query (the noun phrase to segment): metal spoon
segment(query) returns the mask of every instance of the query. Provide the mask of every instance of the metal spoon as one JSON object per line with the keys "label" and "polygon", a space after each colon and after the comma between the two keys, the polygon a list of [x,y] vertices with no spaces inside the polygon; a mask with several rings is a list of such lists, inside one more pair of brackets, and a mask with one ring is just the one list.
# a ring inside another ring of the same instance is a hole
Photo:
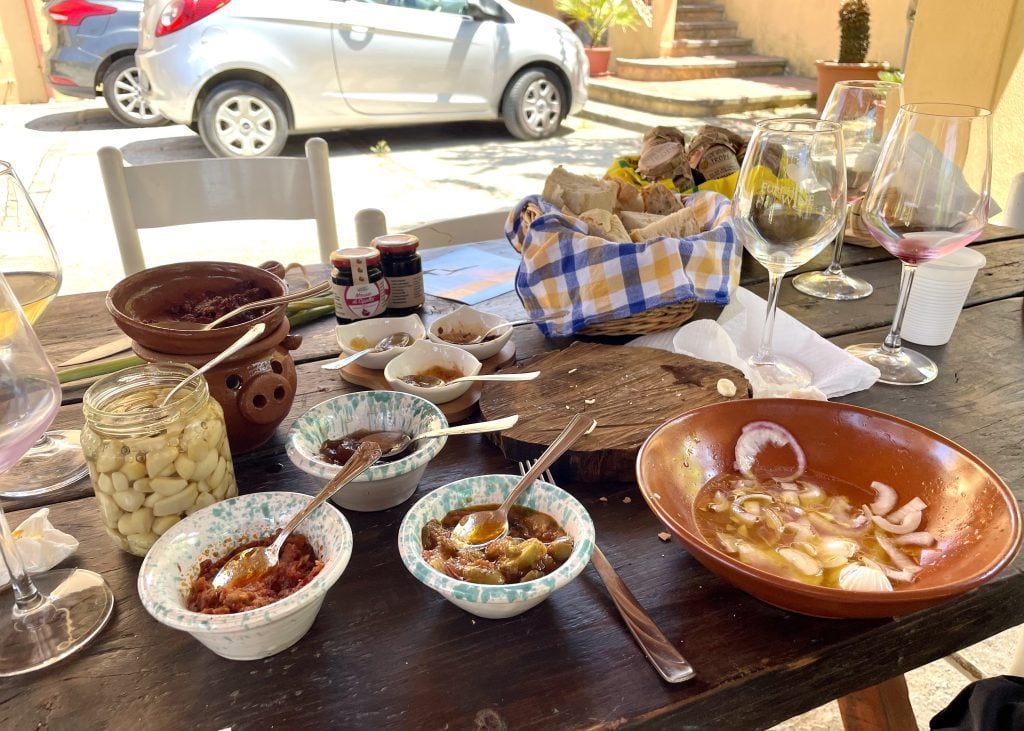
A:
{"label": "metal spoon", "polygon": [[594,419],[584,414],[576,414],[566,427],[558,436],[513,489],[506,499],[497,509],[477,511],[464,516],[452,531],[452,539],[469,547],[480,548],[506,535],[508,531],[508,511],[522,492],[528,487],[573,444],[596,427],[597,423]]}
{"label": "metal spoon", "polygon": [[321,366],[323,370],[338,370],[354,362],[365,355],[372,353],[384,352],[397,347],[406,347],[415,342],[415,338],[411,334],[404,332],[397,332],[382,338],[375,346],[361,350],[340,360],[329,363]]}
{"label": "metal spoon", "polygon": [[245,312],[255,309],[260,309],[307,298],[325,293],[331,289],[331,282],[327,281],[308,289],[272,298],[252,302],[241,306],[205,325],[198,329],[205,330],[211,330]]}
{"label": "metal spoon", "polygon": [[[411,437],[403,432],[377,432],[361,436],[358,441],[374,441],[385,450],[381,459],[389,458],[402,453],[415,442],[421,439],[498,431],[510,428],[518,422],[518,414],[500,419],[426,431]],[[381,439],[372,439],[380,434]]]}
{"label": "metal spoon", "polygon": [[476,336],[472,339],[460,344],[478,344],[484,341],[490,333],[503,328],[511,328],[522,325],[531,324],[548,321],[558,318],[568,313],[565,311],[558,311],[543,318],[533,319],[524,319],[500,323],[490,328],[480,335]]}
{"label": "metal spoon", "polygon": [[260,337],[265,332],[265,323],[258,323],[249,328],[249,330],[230,345],[222,352],[179,383],[170,391],[161,403],[161,407],[166,406],[171,400],[174,395],[188,383],[205,373],[246,346]]}
{"label": "metal spoon", "polygon": [[467,381],[529,381],[538,377],[541,372],[527,372],[516,374],[499,374],[464,376],[447,381],[439,377],[427,374],[417,374],[403,377],[400,379],[413,385],[424,388],[435,388]]}
{"label": "metal spoon", "polygon": [[280,551],[289,536],[305,518],[339,490],[377,461],[381,455],[380,447],[372,442],[363,442],[334,478],[284,526],[273,543],[266,547],[254,547],[243,550],[226,563],[218,572],[211,583],[216,589],[238,583],[248,578],[264,574],[278,563]]}

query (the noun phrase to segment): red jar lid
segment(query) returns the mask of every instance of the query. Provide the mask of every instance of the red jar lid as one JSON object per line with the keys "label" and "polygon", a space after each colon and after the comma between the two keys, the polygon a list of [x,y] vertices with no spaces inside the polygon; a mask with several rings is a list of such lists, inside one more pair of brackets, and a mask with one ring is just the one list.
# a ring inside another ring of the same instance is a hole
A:
{"label": "red jar lid", "polygon": [[389,234],[376,237],[371,243],[384,255],[395,255],[415,252],[419,244],[419,239],[415,235],[407,234]]}
{"label": "red jar lid", "polygon": [[365,260],[366,266],[380,265],[380,253],[377,249],[370,247],[352,247],[350,248],[338,249],[331,254],[331,262],[335,267],[342,268],[351,268],[353,261]]}

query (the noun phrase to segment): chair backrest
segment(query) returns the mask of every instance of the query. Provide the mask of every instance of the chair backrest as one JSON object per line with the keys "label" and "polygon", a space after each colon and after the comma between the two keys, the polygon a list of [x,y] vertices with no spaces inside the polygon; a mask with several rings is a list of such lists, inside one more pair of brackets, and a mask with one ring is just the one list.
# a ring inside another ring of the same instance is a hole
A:
{"label": "chair backrest", "polygon": [[1024,171],[1016,174],[1011,183],[1005,210],[1003,212],[1001,223],[1006,226],[1019,229],[1024,229]]}
{"label": "chair backrest", "polygon": [[[504,238],[504,227],[508,214],[508,210],[498,210],[492,212],[436,221],[412,228],[402,232],[415,235],[420,239],[420,248],[432,248]],[[355,220],[358,245],[367,246],[374,236],[385,233],[387,229],[386,220],[383,213],[376,209],[363,209],[356,213]]]}
{"label": "chair backrest", "polygon": [[119,149],[105,146],[97,152],[125,273],[132,274],[146,267],[137,230],[184,224],[237,220],[288,220],[311,219],[316,221],[321,261],[329,261],[331,252],[339,247],[330,177],[327,143],[318,137],[306,142],[306,158],[220,158],[156,163],[126,167]]}

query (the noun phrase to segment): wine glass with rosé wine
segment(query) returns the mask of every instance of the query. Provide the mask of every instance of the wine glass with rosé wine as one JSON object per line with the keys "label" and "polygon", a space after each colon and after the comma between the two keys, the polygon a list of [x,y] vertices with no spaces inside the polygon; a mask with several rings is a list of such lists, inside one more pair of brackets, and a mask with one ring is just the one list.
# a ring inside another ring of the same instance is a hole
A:
{"label": "wine glass with ros\u00e9 wine", "polygon": [[991,112],[979,107],[941,103],[923,103],[903,105],[885,142],[862,206],[862,218],[872,237],[902,262],[901,282],[893,324],[882,344],[863,344],[847,347],[846,351],[879,369],[881,382],[894,385],[918,385],[930,382],[938,373],[937,365],[922,353],[901,347],[900,330],[917,267],[974,242],[986,226],[990,199],[991,161]]}
{"label": "wine glass with ros\u00e9 wine", "polygon": [[[113,594],[104,579],[96,573],[79,569],[51,570],[30,578],[19,552],[14,535],[0,506],[0,555],[10,578],[10,586],[0,592],[0,604],[13,600],[9,610],[0,609],[0,677],[18,675],[49,666],[81,649],[107,624],[113,607]],[[4,276],[0,274],[0,474],[17,463],[45,431],[61,405],[61,388],[55,373]]]}

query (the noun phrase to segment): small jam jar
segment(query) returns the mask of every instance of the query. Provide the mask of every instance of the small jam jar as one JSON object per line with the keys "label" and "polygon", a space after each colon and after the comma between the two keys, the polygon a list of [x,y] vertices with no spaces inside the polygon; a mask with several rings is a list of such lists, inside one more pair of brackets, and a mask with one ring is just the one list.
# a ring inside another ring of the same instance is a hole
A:
{"label": "small jam jar", "polygon": [[331,256],[332,269],[332,279],[336,318],[338,323],[345,324],[382,315],[387,307],[390,294],[390,286],[381,265],[381,254],[377,249],[370,247],[354,247],[336,250]]}
{"label": "small jam jar", "polygon": [[207,382],[201,376],[187,383],[167,406],[160,405],[170,391],[196,370],[185,364],[161,363],[133,367],[111,374],[92,385],[82,399],[86,423],[82,431],[81,444],[106,532],[120,549],[144,557],[157,538],[185,516],[213,503],[238,494],[223,413],[219,404],[210,397]]}
{"label": "small jam jar", "polygon": [[417,251],[420,239],[410,234],[392,234],[379,236],[373,239],[372,245],[380,251],[383,270],[390,287],[390,295],[387,310],[389,316],[403,316],[420,312],[424,303],[424,287],[421,258]]}

